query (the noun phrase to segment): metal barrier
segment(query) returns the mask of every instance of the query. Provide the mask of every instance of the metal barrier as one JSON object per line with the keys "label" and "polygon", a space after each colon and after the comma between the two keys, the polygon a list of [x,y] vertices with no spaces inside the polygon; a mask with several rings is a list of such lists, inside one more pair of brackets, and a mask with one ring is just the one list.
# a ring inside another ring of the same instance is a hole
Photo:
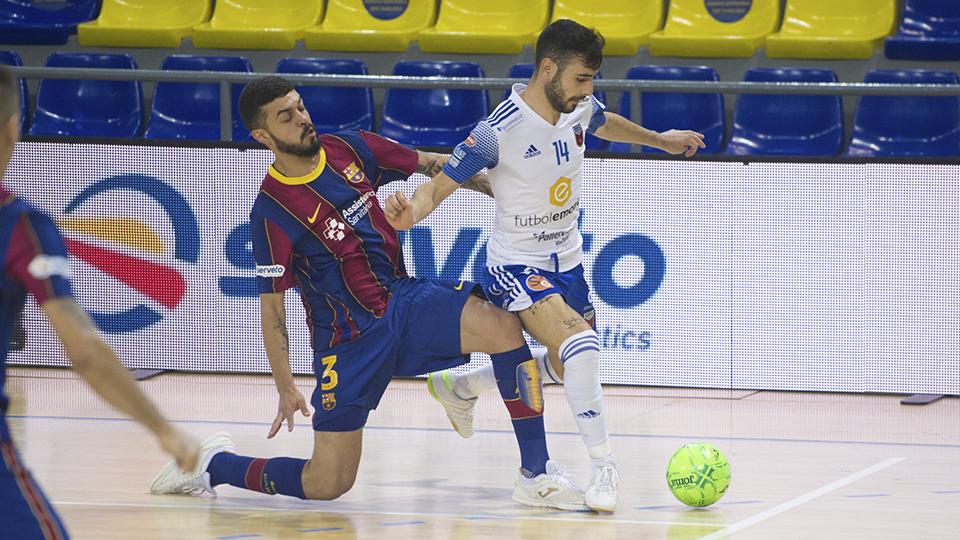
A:
{"label": "metal barrier", "polygon": [[[220,134],[223,141],[232,141],[231,83],[247,83],[269,75],[279,75],[296,84],[309,86],[391,88],[436,88],[493,90],[508,88],[515,83],[524,83],[526,79],[501,78],[427,77],[411,77],[388,75],[355,75],[174,71],[138,69],[132,70],[93,68],[60,68],[9,66],[19,77],[29,79],[71,79],[129,81],[215,83],[220,86]],[[893,95],[898,96],[960,96],[960,85],[849,83],[781,83],[635,80],[617,79],[601,79],[593,82],[597,90],[634,92],[634,103],[638,103],[640,92],[732,93],[737,94],[787,94],[861,96]]]}

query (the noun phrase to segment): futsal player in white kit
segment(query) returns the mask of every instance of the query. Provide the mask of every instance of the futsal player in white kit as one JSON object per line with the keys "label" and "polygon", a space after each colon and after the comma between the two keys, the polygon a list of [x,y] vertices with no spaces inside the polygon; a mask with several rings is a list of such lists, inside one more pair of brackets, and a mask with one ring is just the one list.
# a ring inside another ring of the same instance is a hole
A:
{"label": "futsal player in white kit", "polygon": [[[547,27],[537,40],[535,73],[527,85],[515,84],[510,95],[457,146],[441,173],[417,188],[411,200],[399,191],[386,202],[387,218],[396,229],[408,229],[428,215],[466,180],[486,167],[496,202],[495,226],[487,247],[487,274],[482,281],[489,301],[518,315],[526,331],[548,349],[538,358],[544,380],[565,384],[565,394],[592,461],[592,477],[584,496],[588,506],[595,511],[614,512],[618,497],[619,476],[608,433],[599,378],[600,343],[594,328],[594,312],[582,265],[582,239],[577,225],[580,211],[581,171],[587,133],[612,141],[654,146],[672,154],[693,155],[704,146],[702,134],[690,131],[653,132],[605,109],[593,96],[593,80],[602,63],[603,36],[571,20],[558,20]],[[458,376],[449,371],[431,374],[428,383],[432,394],[443,404],[456,430],[464,437],[472,435],[472,409],[478,394],[498,388],[491,365]]]}

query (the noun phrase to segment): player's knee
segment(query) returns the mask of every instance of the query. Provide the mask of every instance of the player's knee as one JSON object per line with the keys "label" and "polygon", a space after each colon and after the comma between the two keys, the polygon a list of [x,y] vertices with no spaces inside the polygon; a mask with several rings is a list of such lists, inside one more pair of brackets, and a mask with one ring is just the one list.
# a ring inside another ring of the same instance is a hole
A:
{"label": "player's knee", "polygon": [[311,474],[304,475],[302,479],[304,494],[309,500],[335,500],[350,491],[354,484],[356,475],[343,472],[326,471],[321,473]]}
{"label": "player's knee", "polygon": [[525,343],[523,339],[521,322],[517,316],[504,310],[491,306],[488,310],[490,313],[490,327],[496,331],[488,333],[492,342],[491,346],[498,349],[511,350],[521,346]]}

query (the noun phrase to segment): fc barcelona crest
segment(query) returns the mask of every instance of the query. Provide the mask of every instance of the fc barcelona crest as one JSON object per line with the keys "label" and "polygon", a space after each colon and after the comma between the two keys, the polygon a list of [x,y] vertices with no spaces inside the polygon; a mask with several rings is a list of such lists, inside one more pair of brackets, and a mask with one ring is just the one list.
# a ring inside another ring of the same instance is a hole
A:
{"label": "fc barcelona crest", "polygon": [[336,398],[334,393],[321,393],[321,402],[323,410],[330,411],[336,407]]}
{"label": "fc barcelona crest", "polygon": [[581,124],[577,123],[573,128],[573,130],[575,137],[577,146],[583,146],[584,140],[584,133]]}
{"label": "fc barcelona crest", "polygon": [[351,183],[357,184],[363,181],[365,177],[363,171],[359,169],[355,162],[351,162],[342,172],[343,176]]}

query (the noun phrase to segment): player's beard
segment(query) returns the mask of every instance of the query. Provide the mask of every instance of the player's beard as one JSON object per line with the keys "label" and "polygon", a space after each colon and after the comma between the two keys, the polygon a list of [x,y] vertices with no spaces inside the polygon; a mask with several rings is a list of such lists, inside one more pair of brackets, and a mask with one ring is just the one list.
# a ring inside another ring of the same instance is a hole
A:
{"label": "player's beard", "polygon": [[552,107],[559,112],[564,113],[570,113],[575,110],[579,100],[574,100],[564,95],[561,87],[560,78],[560,71],[544,87],[545,94]]}
{"label": "player's beard", "polygon": [[317,154],[320,149],[321,144],[315,130],[313,124],[305,126],[299,143],[290,143],[279,139],[269,132],[268,133],[276,146],[278,152],[289,154],[299,157],[309,158]]}

